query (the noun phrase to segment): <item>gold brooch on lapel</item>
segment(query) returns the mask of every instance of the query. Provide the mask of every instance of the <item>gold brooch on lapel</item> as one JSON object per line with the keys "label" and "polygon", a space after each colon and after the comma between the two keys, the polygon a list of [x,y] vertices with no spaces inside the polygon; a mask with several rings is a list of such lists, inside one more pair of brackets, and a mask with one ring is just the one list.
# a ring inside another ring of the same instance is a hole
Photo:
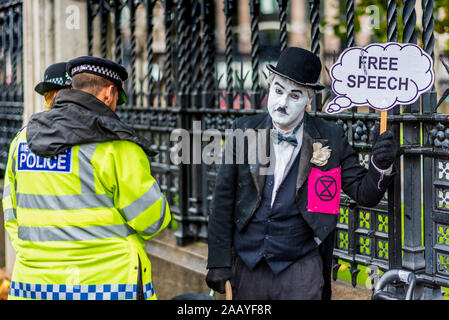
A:
{"label": "gold brooch on lapel", "polygon": [[313,143],[313,155],[310,161],[312,163],[316,165],[317,166],[323,166],[327,163],[329,158],[330,158],[331,153],[331,149],[329,149],[329,146],[323,147],[322,143],[318,142],[314,142],[316,143]]}

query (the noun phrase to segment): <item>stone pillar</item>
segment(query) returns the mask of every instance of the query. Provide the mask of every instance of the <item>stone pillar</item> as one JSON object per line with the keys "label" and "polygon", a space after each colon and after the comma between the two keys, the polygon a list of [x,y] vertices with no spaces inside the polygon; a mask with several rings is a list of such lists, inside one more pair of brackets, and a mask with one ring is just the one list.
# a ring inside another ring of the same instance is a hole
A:
{"label": "stone pillar", "polygon": [[[86,1],[82,0],[23,0],[23,53],[24,73],[23,77],[24,95],[24,110],[23,119],[25,124],[34,113],[43,111],[44,98],[34,91],[34,87],[42,80],[45,69],[51,64],[66,61],[78,56],[87,55],[87,14]],[[15,255],[7,236],[6,245],[6,273],[11,276]]]}
{"label": "stone pillar", "polygon": [[43,74],[46,68],[51,64],[69,60],[75,57],[87,54],[87,14],[86,1],[78,0],[24,0],[23,7],[24,65],[24,124],[28,121],[32,114],[43,111],[43,107],[44,101],[43,97],[34,92],[35,85],[43,80]]}

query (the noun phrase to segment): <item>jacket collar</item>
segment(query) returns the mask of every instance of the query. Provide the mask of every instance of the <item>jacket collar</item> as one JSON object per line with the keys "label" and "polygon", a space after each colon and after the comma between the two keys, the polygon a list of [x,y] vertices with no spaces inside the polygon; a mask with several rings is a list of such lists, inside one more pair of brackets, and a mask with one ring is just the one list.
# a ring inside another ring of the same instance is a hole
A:
{"label": "jacket collar", "polygon": [[27,141],[31,151],[41,156],[53,156],[75,145],[104,142],[118,140],[125,140],[133,142],[141,146],[148,156],[153,156],[157,153],[152,150],[151,143],[146,139],[138,135],[132,127],[120,121],[119,117],[109,108],[94,96],[82,91],[81,90],[63,90],[57,94],[51,109],[33,115],[27,125]]}
{"label": "jacket collar", "polygon": [[[249,164],[250,171],[260,199],[261,198],[266,177],[266,173],[262,173],[262,169],[266,172],[268,167],[272,161],[271,161],[266,165],[260,165],[258,156],[256,156],[256,164]],[[257,125],[253,128],[256,130],[264,130],[266,144],[266,148],[265,150],[269,153],[272,148],[270,136],[271,129],[273,128],[272,117],[267,113],[266,117]],[[272,156],[271,152],[268,156]],[[259,137],[258,133],[256,137]]]}
{"label": "jacket collar", "polygon": [[81,90],[73,89],[69,89],[67,90],[60,90],[55,97],[52,107],[52,109],[60,108],[66,105],[66,103],[75,103],[80,106],[84,108],[92,111],[101,115],[107,116],[119,119],[115,112],[113,111],[106,105],[100,100],[93,95],[87,92]]}
{"label": "jacket collar", "polygon": [[304,114],[305,119],[304,120],[304,131],[313,139],[321,139],[321,135],[317,128],[316,129],[313,118],[306,112]]}
{"label": "jacket collar", "polygon": [[313,145],[315,142],[319,142],[325,145],[328,143],[328,139],[323,139],[315,123],[317,121],[306,112],[304,116],[305,116],[305,128],[303,137],[303,141],[300,153],[299,167],[296,186],[296,194],[298,195],[299,190],[307,179],[310,173],[312,166],[311,160],[313,155]]}

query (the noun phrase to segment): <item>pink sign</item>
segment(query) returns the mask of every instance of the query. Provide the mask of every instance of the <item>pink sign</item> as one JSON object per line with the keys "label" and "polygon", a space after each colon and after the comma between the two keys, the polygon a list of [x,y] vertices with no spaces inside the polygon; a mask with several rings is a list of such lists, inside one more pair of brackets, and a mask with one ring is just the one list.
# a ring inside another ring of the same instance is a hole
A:
{"label": "pink sign", "polygon": [[323,171],[317,168],[313,167],[308,178],[308,206],[307,208],[308,212],[313,212],[331,214],[338,214],[339,212],[340,197],[341,191],[341,166],[328,171]]}

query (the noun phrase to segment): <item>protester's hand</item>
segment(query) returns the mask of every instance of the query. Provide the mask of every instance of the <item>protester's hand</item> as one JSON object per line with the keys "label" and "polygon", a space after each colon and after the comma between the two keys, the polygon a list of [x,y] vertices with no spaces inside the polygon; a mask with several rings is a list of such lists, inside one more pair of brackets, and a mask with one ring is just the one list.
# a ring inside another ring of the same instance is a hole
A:
{"label": "protester's hand", "polygon": [[206,282],[209,288],[213,289],[213,290],[222,294],[225,293],[225,285],[226,281],[231,279],[232,275],[232,268],[228,267],[223,267],[225,268],[213,268],[209,269],[209,270],[206,277]]}
{"label": "protester's hand", "polygon": [[385,131],[383,134],[379,135],[379,127],[377,124],[374,129],[374,135],[372,153],[373,161],[376,167],[383,170],[388,169],[393,163],[396,157],[397,153],[397,144],[395,140],[393,132],[389,130]]}

